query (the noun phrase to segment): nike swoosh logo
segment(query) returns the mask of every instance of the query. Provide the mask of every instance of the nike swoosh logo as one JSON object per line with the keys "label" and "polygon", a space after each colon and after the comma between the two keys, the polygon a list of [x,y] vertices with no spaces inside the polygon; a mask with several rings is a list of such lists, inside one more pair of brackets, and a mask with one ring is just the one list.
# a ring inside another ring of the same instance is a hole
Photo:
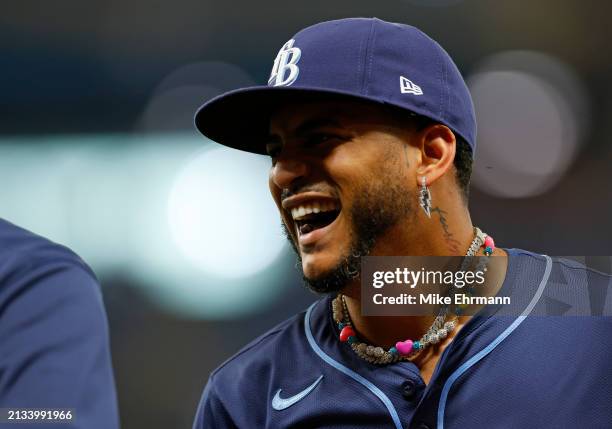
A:
{"label": "nike swoosh logo", "polygon": [[282,389],[278,390],[272,400],[272,408],[278,411],[283,410],[293,405],[301,400],[306,396],[319,384],[323,377],[321,374],[312,384],[305,389],[299,393],[288,398],[281,398],[280,395]]}

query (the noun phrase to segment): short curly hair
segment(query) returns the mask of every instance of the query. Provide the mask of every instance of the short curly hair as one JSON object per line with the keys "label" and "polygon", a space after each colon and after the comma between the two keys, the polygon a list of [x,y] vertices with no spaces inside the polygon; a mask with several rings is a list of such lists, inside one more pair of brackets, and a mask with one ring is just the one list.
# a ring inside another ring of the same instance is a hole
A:
{"label": "short curly hair", "polygon": [[469,188],[473,167],[473,154],[470,145],[460,136],[456,135],[456,152],[454,160],[454,164],[456,171],[456,179],[466,202],[469,197]]}

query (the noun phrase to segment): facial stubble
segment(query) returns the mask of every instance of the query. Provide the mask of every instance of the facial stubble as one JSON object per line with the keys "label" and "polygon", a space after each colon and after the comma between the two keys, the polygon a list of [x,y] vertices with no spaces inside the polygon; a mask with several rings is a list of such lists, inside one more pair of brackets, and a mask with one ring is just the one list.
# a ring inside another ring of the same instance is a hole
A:
{"label": "facial stubble", "polygon": [[350,282],[358,279],[360,275],[361,258],[369,255],[379,239],[392,227],[403,221],[408,221],[413,213],[413,201],[415,197],[408,192],[399,177],[388,174],[375,180],[365,181],[366,185],[356,193],[352,204],[349,209],[343,208],[343,215],[348,217],[350,227],[349,236],[349,247],[347,251],[339,256],[337,264],[331,270],[315,278],[310,278],[304,275],[300,252],[285,224],[281,223],[284,234],[290,243],[297,256],[296,266],[300,272],[307,287],[317,293],[331,293],[340,291]]}

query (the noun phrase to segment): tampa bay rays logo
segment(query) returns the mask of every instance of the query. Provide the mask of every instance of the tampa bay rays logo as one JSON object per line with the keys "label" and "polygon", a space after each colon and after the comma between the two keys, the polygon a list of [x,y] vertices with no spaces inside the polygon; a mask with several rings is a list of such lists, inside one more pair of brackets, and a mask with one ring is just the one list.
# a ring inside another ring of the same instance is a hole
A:
{"label": "tampa bay rays logo", "polygon": [[292,39],[283,45],[276,57],[268,83],[269,86],[289,86],[297,79],[299,72],[299,68],[297,64],[301,56],[301,50],[293,46],[296,40]]}

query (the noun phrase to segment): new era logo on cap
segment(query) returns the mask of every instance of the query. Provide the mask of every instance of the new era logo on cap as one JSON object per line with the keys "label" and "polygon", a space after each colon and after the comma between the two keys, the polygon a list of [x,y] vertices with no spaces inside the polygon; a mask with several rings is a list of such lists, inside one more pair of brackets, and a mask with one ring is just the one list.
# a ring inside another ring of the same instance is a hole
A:
{"label": "new era logo on cap", "polygon": [[400,76],[400,87],[401,93],[406,94],[423,95],[423,92],[420,86],[417,85],[408,79],[402,76]]}

